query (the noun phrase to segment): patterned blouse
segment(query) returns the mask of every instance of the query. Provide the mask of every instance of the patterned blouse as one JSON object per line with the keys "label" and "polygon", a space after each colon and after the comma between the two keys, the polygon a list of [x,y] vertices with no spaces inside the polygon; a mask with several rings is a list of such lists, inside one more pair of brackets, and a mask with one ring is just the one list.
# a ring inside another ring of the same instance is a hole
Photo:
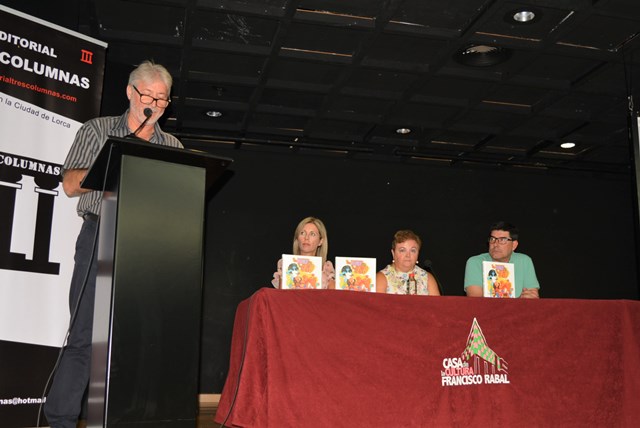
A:
{"label": "patterned blouse", "polygon": [[[387,285],[386,294],[408,294],[429,295],[427,286],[428,280],[428,275],[427,271],[417,266],[415,266],[412,272],[400,272],[395,269],[393,265],[388,265],[380,272],[383,273],[387,280]],[[411,283],[411,288],[409,291],[409,284],[410,274],[412,274],[415,279],[415,285]]]}

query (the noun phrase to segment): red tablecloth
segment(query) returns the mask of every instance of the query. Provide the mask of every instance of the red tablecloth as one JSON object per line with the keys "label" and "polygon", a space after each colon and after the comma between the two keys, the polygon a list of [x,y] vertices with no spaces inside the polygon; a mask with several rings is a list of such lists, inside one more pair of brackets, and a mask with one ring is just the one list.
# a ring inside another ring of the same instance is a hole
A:
{"label": "red tablecloth", "polygon": [[640,301],[551,299],[536,300],[406,296],[331,290],[289,290],[261,289],[238,306],[234,328],[229,373],[215,418],[216,422],[238,427],[466,427],[470,426],[501,427],[640,427]]}

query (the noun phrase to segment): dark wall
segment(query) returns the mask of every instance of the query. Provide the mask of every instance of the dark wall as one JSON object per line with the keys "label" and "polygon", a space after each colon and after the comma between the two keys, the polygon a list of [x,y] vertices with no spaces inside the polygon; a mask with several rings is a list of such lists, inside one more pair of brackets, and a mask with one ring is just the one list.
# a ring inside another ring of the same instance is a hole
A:
{"label": "dark wall", "polygon": [[232,177],[209,202],[205,286],[204,343],[201,392],[220,392],[226,375],[233,317],[237,304],[261,287],[268,286],[280,254],[291,252],[294,229],[299,220],[309,215],[320,217],[327,226],[329,238],[329,259],[339,256],[377,257],[378,269],[391,262],[390,244],[394,231],[403,228],[413,229],[424,241],[419,260],[430,259],[447,295],[463,295],[464,265],[469,256],[485,251],[489,224],[500,219],[511,221],[521,228],[519,251],[531,256],[535,263],[543,298],[637,299],[639,295],[636,274],[634,232],[629,177],[606,178],[587,175],[569,176],[560,173],[462,169],[453,167],[374,161],[362,161],[295,154],[229,150],[216,153],[235,159]]}

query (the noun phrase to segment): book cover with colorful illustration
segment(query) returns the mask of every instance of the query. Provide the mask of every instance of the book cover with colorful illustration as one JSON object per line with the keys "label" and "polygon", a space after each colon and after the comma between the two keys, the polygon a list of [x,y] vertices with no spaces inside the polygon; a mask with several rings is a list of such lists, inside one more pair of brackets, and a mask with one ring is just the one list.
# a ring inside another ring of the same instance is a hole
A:
{"label": "book cover with colorful illustration", "polygon": [[514,263],[507,263],[491,261],[483,261],[483,293],[484,297],[499,298],[515,298]]}
{"label": "book cover with colorful illustration", "polygon": [[317,256],[303,256],[287,254],[282,254],[283,270],[281,289],[318,289],[322,288],[322,258]]}
{"label": "book cover with colorful illustration", "polygon": [[336,273],[337,277],[336,284],[336,289],[357,291],[376,292],[376,258],[346,257],[336,257],[335,260]]}

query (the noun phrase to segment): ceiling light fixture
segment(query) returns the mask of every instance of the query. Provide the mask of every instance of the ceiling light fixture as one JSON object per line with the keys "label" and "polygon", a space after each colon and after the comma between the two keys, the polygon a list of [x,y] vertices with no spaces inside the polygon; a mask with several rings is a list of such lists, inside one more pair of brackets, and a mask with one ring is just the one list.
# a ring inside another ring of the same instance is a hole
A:
{"label": "ceiling light fixture", "polygon": [[222,112],[213,110],[206,111],[206,115],[213,118],[217,118],[222,116]]}
{"label": "ceiling light fixture", "polygon": [[542,12],[537,9],[517,9],[507,12],[504,16],[504,21],[510,24],[515,25],[531,24],[540,20],[542,16]]}
{"label": "ceiling light fixture", "polygon": [[565,142],[560,144],[560,147],[564,149],[570,149],[575,147],[576,145],[575,143],[571,142]]}
{"label": "ceiling light fixture", "polygon": [[405,135],[411,133],[411,129],[409,128],[400,128],[396,129],[396,131],[397,134]]}
{"label": "ceiling light fixture", "polygon": [[501,47],[486,45],[470,45],[460,50],[454,55],[454,59],[458,62],[464,65],[476,67],[483,67],[496,65],[506,61],[512,54],[511,50]]}
{"label": "ceiling light fixture", "polygon": [[532,21],[535,17],[536,16],[534,12],[529,10],[525,10],[517,12],[513,15],[513,20],[514,20],[519,23],[524,23]]}

